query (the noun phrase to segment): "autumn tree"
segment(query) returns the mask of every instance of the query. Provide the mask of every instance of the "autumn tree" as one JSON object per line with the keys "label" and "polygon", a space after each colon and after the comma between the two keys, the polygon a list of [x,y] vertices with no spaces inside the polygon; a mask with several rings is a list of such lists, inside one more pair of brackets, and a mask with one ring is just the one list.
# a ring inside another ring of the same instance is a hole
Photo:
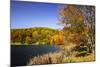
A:
{"label": "autumn tree", "polygon": [[[94,20],[95,16],[94,18],[95,14],[95,10],[93,6],[83,6],[79,5],[81,6],[75,5],[65,5],[63,6],[65,7],[61,8],[60,13],[60,22],[61,20],[60,24],[61,24],[65,27],[62,29],[66,32],[65,33],[65,36],[67,41],[69,37],[69,40],[79,45],[82,45],[83,44],[89,48],[89,52],[92,52],[93,48],[92,50],[94,40],[95,38],[95,23],[94,25],[95,19]],[[66,34],[66,33],[70,33],[68,34]],[[90,44],[89,42],[90,40]]]}
{"label": "autumn tree", "polygon": [[[72,32],[69,34],[69,35],[73,33],[73,36],[76,32],[77,33],[80,35],[82,33],[84,25],[83,21],[84,21],[83,15],[81,10],[76,7],[78,6],[72,5],[65,5],[60,11],[60,16],[61,24],[65,25],[64,26],[63,30],[66,32],[68,28],[68,31]],[[67,38],[66,34],[65,35]]]}
{"label": "autumn tree", "polygon": [[84,14],[85,23],[88,30],[87,34],[88,32],[87,36],[88,38],[88,42],[87,46],[89,46],[89,52],[94,52],[95,48],[95,7],[93,6],[84,6],[82,10],[83,10]]}
{"label": "autumn tree", "polygon": [[25,39],[25,43],[30,44],[32,43],[32,41],[30,37],[28,35]]}

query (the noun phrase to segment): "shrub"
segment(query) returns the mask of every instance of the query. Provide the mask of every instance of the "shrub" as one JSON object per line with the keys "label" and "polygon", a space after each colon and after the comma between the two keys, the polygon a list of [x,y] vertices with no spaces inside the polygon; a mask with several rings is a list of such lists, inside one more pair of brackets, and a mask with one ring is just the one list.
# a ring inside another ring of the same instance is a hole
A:
{"label": "shrub", "polygon": [[85,56],[89,54],[88,53],[87,51],[81,51],[77,53],[76,56],[77,57],[81,56]]}

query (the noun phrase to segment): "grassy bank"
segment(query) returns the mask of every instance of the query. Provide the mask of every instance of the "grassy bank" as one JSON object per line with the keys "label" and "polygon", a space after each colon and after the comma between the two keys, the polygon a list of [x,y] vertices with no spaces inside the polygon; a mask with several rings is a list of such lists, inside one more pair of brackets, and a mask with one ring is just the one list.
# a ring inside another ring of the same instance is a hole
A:
{"label": "grassy bank", "polygon": [[[62,51],[61,49],[59,52],[50,53],[38,56],[31,58],[27,65],[32,65],[45,64],[53,64],[66,63],[70,63],[83,62],[90,62],[95,61],[95,54],[91,53],[87,55],[81,56],[76,57],[77,53],[78,52],[71,52],[71,50],[68,50],[68,46],[64,48],[62,48],[62,45],[61,47]],[[71,46],[70,47],[71,49]]]}
{"label": "grassy bank", "polygon": [[33,57],[35,58],[30,59],[30,62],[26,65],[32,65],[45,64],[53,64],[66,63],[70,63],[83,62],[90,62],[95,61],[95,55],[93,54],[87,55],[89,56],[79,57],[73,57],[69,56],[67,57],[65,56],[61,53],[48,53],[50,54],[45,54],[41,56]]}

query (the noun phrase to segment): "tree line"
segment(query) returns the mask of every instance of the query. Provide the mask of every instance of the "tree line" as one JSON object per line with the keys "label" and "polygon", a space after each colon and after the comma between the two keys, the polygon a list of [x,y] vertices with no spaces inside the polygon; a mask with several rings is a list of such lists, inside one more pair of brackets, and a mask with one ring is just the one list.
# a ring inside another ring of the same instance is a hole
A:
{"label": "tree line", "polygon": [[45,45],[43,44],[48,45],[53,45],[51,44],[55,45],[59,44],[63,44],[64,34],[63,36],[63,31],[55,29],[48,28],[42,27],[35,27],[37,28],[33,28],[19,29],[12,29],[11,32],[11,43],[14,44],[29,44],[33,45],[31,44],[38,45]]}

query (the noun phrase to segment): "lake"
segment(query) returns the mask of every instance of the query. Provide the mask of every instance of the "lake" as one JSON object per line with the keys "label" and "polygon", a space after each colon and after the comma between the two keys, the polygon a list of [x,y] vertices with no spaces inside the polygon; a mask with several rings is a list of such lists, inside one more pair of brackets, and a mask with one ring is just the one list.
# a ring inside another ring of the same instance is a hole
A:
{"label": "lake", "polygon": [[11,66],[24,66],[28,63],[30,58],[40,55],[46,54],[50,52],[55,52],[60,50],[60,48],[56,46],[44,45],[11,45]]}

